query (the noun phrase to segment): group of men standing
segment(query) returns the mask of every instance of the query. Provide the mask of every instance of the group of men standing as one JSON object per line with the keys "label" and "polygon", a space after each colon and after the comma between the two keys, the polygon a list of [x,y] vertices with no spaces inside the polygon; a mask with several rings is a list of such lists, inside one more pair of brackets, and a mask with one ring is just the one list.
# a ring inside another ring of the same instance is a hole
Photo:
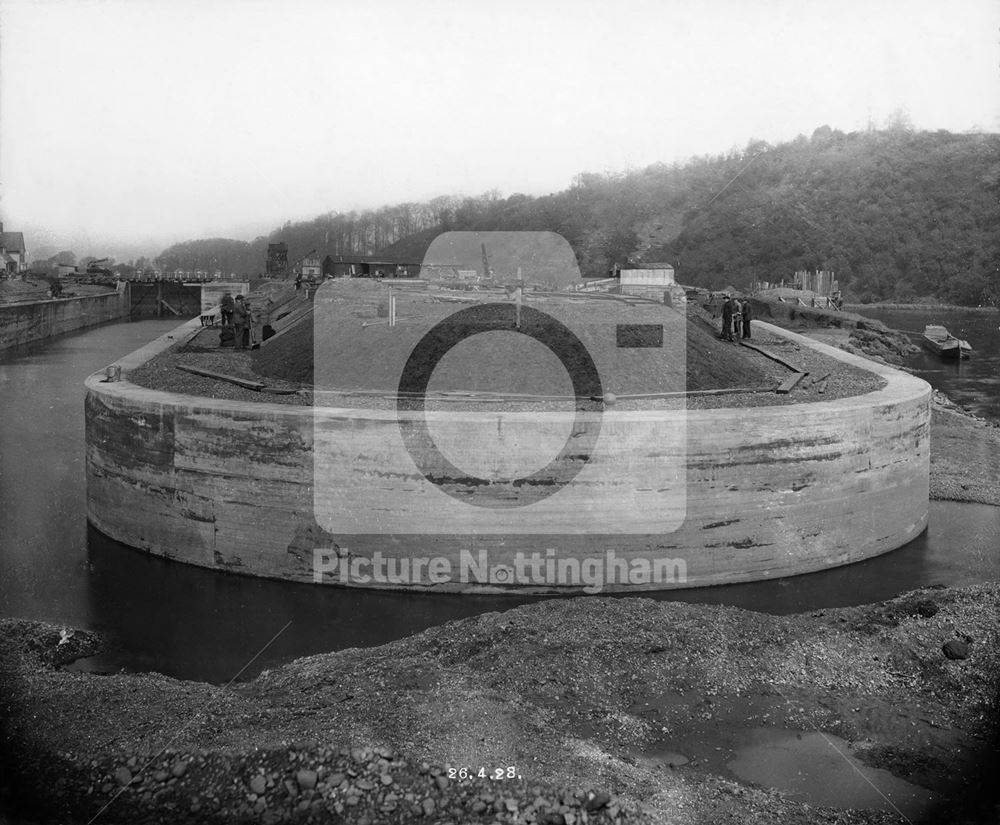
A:
{"label": "group of men standing", "polygon": [[221,317],[223,332],[220,338],[220,344],[225,346],[226,330],[231,327],[233,331],[233,346],[237,349],[244,349],[252,345],[253,334],[252,311],[250,301],[241,294],[236,296],[235,301],[231,294],[227,292],[223,296],[220,302]]}
{"label": "group of men standing", "polygon": [[728,295],[722,307],[722,332],[720,337],[724,340],[733,341],[740,338],[747,339],[751,338],[751,326],[752,310],[748,299],[740,300]]}

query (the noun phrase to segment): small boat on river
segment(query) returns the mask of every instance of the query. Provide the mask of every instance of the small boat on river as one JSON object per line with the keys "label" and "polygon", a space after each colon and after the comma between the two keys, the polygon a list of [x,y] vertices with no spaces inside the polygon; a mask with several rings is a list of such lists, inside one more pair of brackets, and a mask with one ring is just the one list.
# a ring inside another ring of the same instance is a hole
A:
{"label": "small boat on river", "polygon": [[943,358],[952,359],[968,359],[973,349],[968,342],[951,335],[945,327],[940,325],[927,325],[922,336],[922,342],[925,348]]}

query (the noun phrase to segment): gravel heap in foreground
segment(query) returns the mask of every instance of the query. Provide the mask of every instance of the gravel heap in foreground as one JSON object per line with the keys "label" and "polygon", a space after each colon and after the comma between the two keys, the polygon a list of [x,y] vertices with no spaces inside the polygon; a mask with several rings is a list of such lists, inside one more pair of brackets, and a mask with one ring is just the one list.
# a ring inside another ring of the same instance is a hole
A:
{"label": "gravel heap in foreground", "polygon": [[[544,822],[881,823],[898,821],[889,813],[813,807],[768,789],[735,781],[701,741],[733,729],[760,726],[834,734],[851,743],[856,758],[937,792],[945,802],[935,815],[970,823],[991,807],[992,775],[1000,668],[1000,584],[953,589],[929,588],[884,603],[794,616],[774,616],[737,609],[630,598],[555,599],[450,623],[384,646],[307,657],[228,688],[180,681],[154,674],[101,676],[61,671],[58,663],[92,651],[98,640],[80,630],[61,645],[59,629],[20,620],[0,620],[3,774],[33,809],[43,804],[54,821],[85,820],[110,803],[97,822],[341,821],[346,822]],[[523,780],[452,780],[445,767],[514,768]],[[688,764],[661,765],[649,755],[683,742]]]}

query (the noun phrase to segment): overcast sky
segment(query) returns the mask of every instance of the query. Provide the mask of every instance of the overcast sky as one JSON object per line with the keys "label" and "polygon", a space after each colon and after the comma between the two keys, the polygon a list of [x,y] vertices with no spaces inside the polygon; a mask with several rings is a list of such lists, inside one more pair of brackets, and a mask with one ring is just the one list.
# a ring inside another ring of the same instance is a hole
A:
{"label": "overcast sky", "polygon": [[253,238],[288,220],[448,194],[542,193],[564,189],[578,172],[616,171],[728,151],[755,138],[777,143],[826,125],[852,132],[904,109],[917,129],[1000,132],[1000,2],[993,0],[470,0],[2,0],[0,18],[0,215],[7,229],[44,229],[54,244],[135,240],[158,248],[175,240],[215,236]]}

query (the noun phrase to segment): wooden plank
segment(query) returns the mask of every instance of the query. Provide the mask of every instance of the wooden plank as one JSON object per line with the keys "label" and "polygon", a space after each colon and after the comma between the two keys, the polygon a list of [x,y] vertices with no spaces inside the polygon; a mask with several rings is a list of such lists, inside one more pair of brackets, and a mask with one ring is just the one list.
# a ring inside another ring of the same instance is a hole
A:
{"label": "wooden plank", "polygon": [[195,367],[184,365],[176,365],[177,369],[197,375],[227,382],[252,390],[259,391],[266,387],[263,383]]}
{"label": "wooden plank", "polygon": [[808,373],[804,372],[800,372],[788,377],[779,385],[775,391],[780,394],[786,394],[790,392]]}
{"label": "wooden plank", "polygon": [[[621,400],[662,399],[662,398],[681,397],[710,396],[743,393],[767,393],[776,391],[776,386],[771,385],[763,387],[740,387],[687,391],[683,391],[637,394],[628,394],[616,396]],[[591,400],[601,400],[601,397],[595,397]]]}
{"label": "wooden plank", "polygon": [[173,307],[163,298],[159,298],[158,300],[160,304],[161,304],[171,311],[176,317],[182,314]]}
{"label": "wooden plank", "polygon": [[757,345],[749,343],[745,341],[739,341],[740,345],[751,349],[778,363],[795,372],[802,372],[801,368],[785,360],[779,356],[764,349]]}
{"label": "wooden plank", "polygon": [[303,311],[301,315],[296,315],[296,317],[288,319],[287,323],[282,323],[281,328],[275,330],[275,334],[266,340],[261,342],[261,346],[265,346],[284,335],[290,330],[296,327],[299,320],[306,318],[313,313],[314,308],[311,304],[307,310]]}

